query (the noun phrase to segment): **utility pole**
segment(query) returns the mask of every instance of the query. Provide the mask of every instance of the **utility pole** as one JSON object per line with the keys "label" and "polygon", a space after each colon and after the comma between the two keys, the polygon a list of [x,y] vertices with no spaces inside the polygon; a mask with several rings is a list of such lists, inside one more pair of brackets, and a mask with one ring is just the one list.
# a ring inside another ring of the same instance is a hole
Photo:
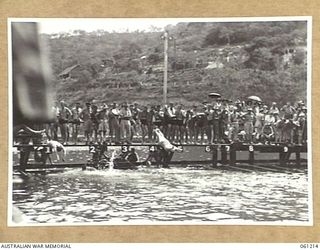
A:
{"label": "utility pole", "polygon": [[164,42],[164,71],[163,88],[163,103],[166,104],[167,102],[167,86],[168,68],[168,40],[169,36],[167,31],[166,30],[163,36]]}
{"label": "utility pole", "polygon": [[176,62],[177,64],[176,55],[176,40],[177,39],[173,38],[174,48],[174,56],[173,54],[174,58],[174,66],[173,70],[175,73],[176,67]]}

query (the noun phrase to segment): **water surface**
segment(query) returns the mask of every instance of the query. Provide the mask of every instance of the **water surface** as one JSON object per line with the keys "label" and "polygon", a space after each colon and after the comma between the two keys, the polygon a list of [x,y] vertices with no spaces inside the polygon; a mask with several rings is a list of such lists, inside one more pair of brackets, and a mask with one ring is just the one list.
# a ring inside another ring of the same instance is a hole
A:
{"label": "water surface", "polygon": [[20,183],[15,183],[13,187],[13,203],[24,212],[30,224],[37,223],[78,223],[129,224],[198,223],[226,224],[269,223],[283,224],[308,221],[308,186],[307,173],[303,171],[242,171],[234,171],[222,168],[210,170],[202,170],[174,167],[170,169],[162,169],[142,167],[137,170],[92,171],[72,170],[62,173],[42,175],[34,175]]}

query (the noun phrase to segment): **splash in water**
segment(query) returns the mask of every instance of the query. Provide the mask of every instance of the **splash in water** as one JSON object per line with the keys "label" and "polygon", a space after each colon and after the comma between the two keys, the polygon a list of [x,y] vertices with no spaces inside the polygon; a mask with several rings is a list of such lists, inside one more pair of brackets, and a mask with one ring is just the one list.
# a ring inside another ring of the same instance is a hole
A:
{"label": "splash in water", "polygon": [[109,163],[109,171],[113,171],[114,167],[114,162],[116,151],[117,150],[114,150],[111,155],[111,157]]}

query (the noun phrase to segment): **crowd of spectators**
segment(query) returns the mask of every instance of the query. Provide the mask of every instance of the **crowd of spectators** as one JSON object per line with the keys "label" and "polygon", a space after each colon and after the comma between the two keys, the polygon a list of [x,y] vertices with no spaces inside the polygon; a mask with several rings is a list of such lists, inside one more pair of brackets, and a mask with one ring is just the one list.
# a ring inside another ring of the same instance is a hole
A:
{"label": "crowd of spectators", "polygon": [[166,105],[140,105],[136,103],[129,104],[128,102],[107,104],[103,103],[98,105],[96,102],[79,103],[69,106],[63,101],[57,102],[53,109],[56,116],[56,121],[48,124],[46,129],[51,138],[59,140],[64,144],[76,144],[82,141],[88,144],[94,142],[102,142],[106,141],[117,144],[139,142],[155,142],[153,130],[157,126],[171,142],[176,143],[208,144],[215,143],[227,143],[238,142],[264,144],[284,143],[293,144],[304,144],[307,140],[307,109],[303,101],[299,101],[293,104],[289,102],[281,107],[274,102],[268,105],[260,101],[247,100],[243,101],[238,100],[234,102],[219,98],[211,101],[187,107],[178,103],[170,103]]}

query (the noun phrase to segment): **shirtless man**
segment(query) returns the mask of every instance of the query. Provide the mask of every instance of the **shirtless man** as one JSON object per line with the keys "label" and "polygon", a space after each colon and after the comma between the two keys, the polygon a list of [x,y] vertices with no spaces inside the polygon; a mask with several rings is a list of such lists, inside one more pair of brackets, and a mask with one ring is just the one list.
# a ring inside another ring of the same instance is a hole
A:
{"label": "shirtless man", "polygon": [[176,152],[180,152],[184,151],[182,149],[175,146],[170,143],[169,140],[166,139],[163,134],[159,128],[155,128],[154,131],[157,137],[157,139],[159,146],[162,146],[166,151],[173,152],[178,151]]}
{"label": "shirtless man", "polygon": [[73,109],[72,107],[72,140],[74,144],[76,144],[78,140],[78,138],[80,127],[81,121],[80,117],[80,113],[82,112],[81,106],[79,102],[78,101]]}
{"label": "shirtless man", "polygon": [[65,161],[66,151],[66,149],[60,142],[49,139],[47,140],[47,144],[52,151],[56,156],[59,162],[60,159],[60,157],[63,162]]}
{"label": "shirtless man", "polygon": [[62,143],[65,144],[68,142],[69,138],[69,127],[68,123],[70,118],[72,117],[72,113],[71,111],[66,105],[64,101],[61,101],[60,103],[59,116],[58,121],[62,139]]}
{"label": "shirtless man", "polygon": [[158,145],[162,147],[162,148],[160,151],[160,161],[162,165],[162,167],[166,168],[169,167],[168,165],[171,160],[173,156],[174,152],[181,152],[184,150],[173,145],[165,138],[163,134],[159,128],[154,129],[154,131],[156,135],[158,143]]}

